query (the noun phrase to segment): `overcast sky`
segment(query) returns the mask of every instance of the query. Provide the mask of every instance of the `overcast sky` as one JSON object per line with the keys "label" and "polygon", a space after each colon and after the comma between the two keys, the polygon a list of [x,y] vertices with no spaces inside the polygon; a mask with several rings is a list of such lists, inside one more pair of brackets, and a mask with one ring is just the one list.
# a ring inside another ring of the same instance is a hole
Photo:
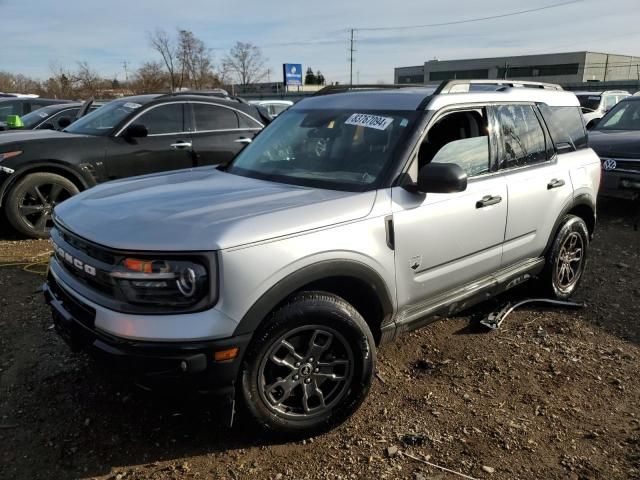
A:
{"label": "overcast sky", "polygon": [[[0,0],[2,43],[0,47],[0,70],[46,78],[53,64],[73,69],[77,61],[87,61],[101,75],[124,79],[123,61],[129,62],[130,71],[144,61],[161,59],[148,45],[147,34],[158,27],[170,31],[179,27],[192,31],[211,48],[216,65],[236,41],[252,42],[262,48],[273,80],[280,80],[282,63],[300,63],[322,71],[328,81],[348,81],[349,28],[390,27],[457,21],[502,14],[563,3],[569,0],[456,0],[452,1],[430,0],[325,0],[321,1],[247,0],[239,1],[191,0]],[[573,4],[515,16],[448,26],[380,31],[356,31],[354,79],[363,83],[392,82],[394,66],[418,65],[429,59],[452,59],[583,50],[640,55],[640,0],[584,0]]]}

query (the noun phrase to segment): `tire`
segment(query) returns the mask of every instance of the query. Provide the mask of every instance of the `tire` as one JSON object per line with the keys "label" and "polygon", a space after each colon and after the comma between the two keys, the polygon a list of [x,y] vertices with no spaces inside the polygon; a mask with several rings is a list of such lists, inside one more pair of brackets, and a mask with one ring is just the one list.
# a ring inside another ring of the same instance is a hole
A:
{"label": "tire", "polygon": [[546,256],[545,266],[540,278],[542,290],[548,295],[560,300],[567,300],[575,293],[581,281],[586,265],[589,240],[589,235],[587,227],[583,219],[573,215],[567,215],[563,219],[551,247]]}
{"label": "tire", "polygon": [[40,172],[26,175],[12,188],[7,196],[5,211],[7,219],[13,228],[21,234],[30,238],[48,238],[52,223],[51,215],[55,206],[79,192],[75,184],[65,177],[52,173]]}
{"label": "tire", "polygon": [[375,369],[375,342],[368,326],[360,314],[346,300],[329,293],[316,291],[298,294],[273,313],[263,328],[256,332],[245,357],[241,374],[241,391],[245,406],[255,421],[268,431],[290,437],[307,437],[326,431],[342,423],[355,412],[364,400],[370,388]]}

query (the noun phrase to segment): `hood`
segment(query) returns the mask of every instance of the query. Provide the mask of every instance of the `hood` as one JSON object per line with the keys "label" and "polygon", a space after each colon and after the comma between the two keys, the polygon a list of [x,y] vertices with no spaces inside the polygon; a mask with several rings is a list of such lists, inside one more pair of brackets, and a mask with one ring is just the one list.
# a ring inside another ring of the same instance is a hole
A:
{"label": "hood", "polygon": [[56,219],[74,233],[98,244],[117,249],[147,251],[182,251],[215,250],[238,246],[362,218],[370,212],[375,199],[375,191],[358,193],[308,188],[242,177],[223,172],[211,167],[147,176],[107,183],[88,190],[59,205],[55,210]]}
{"label": "hood", "polygon": [[591,130],[589,133],[589,146],[600,156],[608,157],[631,158],[640,158],[640,131],[636,130]]}
{"label": "hood", "polygon": [[86,138],[86,135],[81,135],[52,130],[37,130],[21,129],[19,130],[11,130],[3,132],[0,138],[0,148],[6,144],[22,144],[26,142],[32,142],[57,140],[64,141],[74,138]]}

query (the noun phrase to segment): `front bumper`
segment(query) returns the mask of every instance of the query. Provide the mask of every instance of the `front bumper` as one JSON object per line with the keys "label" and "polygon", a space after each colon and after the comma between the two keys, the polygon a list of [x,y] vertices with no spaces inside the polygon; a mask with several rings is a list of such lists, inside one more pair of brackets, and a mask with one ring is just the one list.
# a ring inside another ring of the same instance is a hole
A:
{"label": "front bumper", "polygon": [[634,200],[640,197],[640,173],[622,172],[614,170],[607,170],[603,172],[602,187],[601,185],[600,194],[604,196]]}
{"label": "front bumper", "polygon": [[[241,361],[250,339],[250,334],[223,339],[202,341],[155,342],[127,339],[115,336],[96,327],[95,322],[96,311],[87,302],[83,302],[80,296],[72,292],[50,272],[43,287],[44,296],[51,309],[56,330],[74,351],[84,350],[103,363],[132,377],[140,384],[155,389],[166,387],[187,387],[233,399],[235,383],[239,373]],[[215,361],[214,353],[237,346],[239,350],[235,360]]]}

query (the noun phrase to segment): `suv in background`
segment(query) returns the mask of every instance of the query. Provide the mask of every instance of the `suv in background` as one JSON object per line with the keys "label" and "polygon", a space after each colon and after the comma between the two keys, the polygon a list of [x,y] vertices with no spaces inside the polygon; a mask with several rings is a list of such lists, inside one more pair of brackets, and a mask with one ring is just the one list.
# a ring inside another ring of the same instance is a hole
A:
{"label": "suv in background", "polygon": [[375,372],[376,346],[429,323],[435,315],[455,313],[534,277],[551,296],[565,300],[575,292],[583,275],[596,220],[596,199],[600,178],[600,160],[590,148],[576,96],[543,84],[474,93],[450,93],[461,81],[452,81],[438,87],[351,92],[310,97],[298,102],[268,127],[225,168],[203,168],[122,180],[96,187],[56,207],[51,235],[54,250],[44,291],[57,330],[73,349],[86,349],[135,375],[142,384],[177,382],[224,395],[232,413],[236,392],[256,422],[273,431],[307,435],[335,426],[352,414],[366,397]]}
{"label": "suv in background", "polygon": [[640,198],[640,96],[631,96],[620,102],[601,119],[589,133],[589,144],[601,158],[603,171],[603,181],[600,193],[605,196],[634,200]]}
{"label": "suv in background", "polygon": [[237,99],[168,94],[164,95],[143,95],[114,100],[73,123],[63,131],[42,130],[30,132],[14,131],[0,134],[0,203],[10,224],[23,235],[34,238],[46,238],[52,225],[51,214],[54,206],[81,191],[105,181],[143,174],[210,165],[227,164],[263,127],[267,120],[257,108]]}
{"label": "suv in background", "polygon": [[12,115],[23,116],[33,111],[46,106],[73,102],[70,100],[52,99],[48,99],[36,97],[2,97],[0,100],[0,121],[6,121],[7,117]]}
{"label": "suv in background", "polygon": [[587,129],[589,130],[594,127],[599,119],[600,119],[620,101],[626,97],[630,96],[629,92],[620,90],[593,92],[589,91],[581,92],[574,92],[579,100]]}

